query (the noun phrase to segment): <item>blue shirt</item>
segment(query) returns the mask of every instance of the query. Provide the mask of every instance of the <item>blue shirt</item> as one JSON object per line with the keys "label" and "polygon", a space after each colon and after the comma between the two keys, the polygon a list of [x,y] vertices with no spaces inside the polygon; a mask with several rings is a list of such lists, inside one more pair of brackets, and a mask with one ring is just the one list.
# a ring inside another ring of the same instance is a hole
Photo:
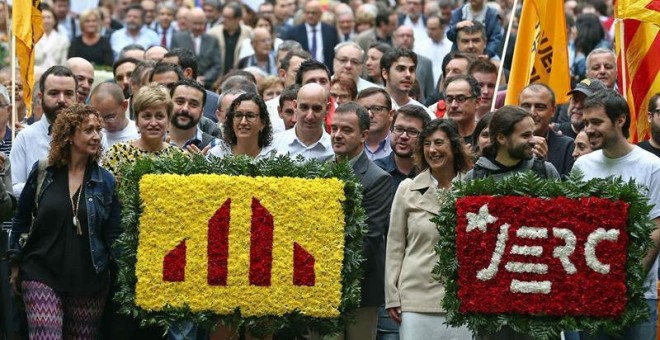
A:
{"label": "blue shirt", "polygon": [[385,157],[391,154],[392,150],[390,141],[391,135],[389,132],[385,139],[379,142],[377,148],[372,151],[368,144],[365,141],[365,148],[368,158],[373,161],[377,159]]}
{"label": "blue shirt", "polygon": [[113,52],[116,61],[122,49],[126,46],[132,44],[138,44],[142,46],[146,49],[153,46],[160,46],[160,38],[157,33],[143,25],[135,38],[129,34],[125,27],[112,33],[110,38],[110,42]]}

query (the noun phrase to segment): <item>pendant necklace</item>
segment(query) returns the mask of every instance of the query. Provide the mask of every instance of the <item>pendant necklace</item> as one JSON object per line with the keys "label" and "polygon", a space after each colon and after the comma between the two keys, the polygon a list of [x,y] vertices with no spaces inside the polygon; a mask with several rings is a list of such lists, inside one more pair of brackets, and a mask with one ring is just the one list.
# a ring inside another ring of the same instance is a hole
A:
{"label": "pendant necklace", "polygon": [[[70,198],[71,200],[73,219],[72,218],[73,224],[73,226],[76,227],[77,233],[78,235],[82,235],[82,233],[80,221],[78,218],[78,213],[80,201],[82,194],[81,189],[82,191],[82,183],[81,185],[78,189],[78,197],[74,205],[73,197]],[[75,198],[75,194],[74,192],[74,196]]]}

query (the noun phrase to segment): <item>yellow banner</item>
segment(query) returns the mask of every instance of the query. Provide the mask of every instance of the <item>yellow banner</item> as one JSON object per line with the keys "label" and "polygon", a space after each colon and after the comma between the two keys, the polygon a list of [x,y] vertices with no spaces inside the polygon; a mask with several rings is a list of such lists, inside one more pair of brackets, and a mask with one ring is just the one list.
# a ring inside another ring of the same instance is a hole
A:
{"label": "yellow banner", "polygon": [[16,56],[20,66],[20,75],[23,82],[23,98],[26,98],[25,103],[28,109],[28,114],[31,114],[32,96],[32,90],[34,83],[34,47],[43,34],[43,26],[42,15],[38,8],[42,0],[23,0],[21,1],[14,1],[12,23],[12,27],[16,40]]}
{"label": "yellow banner", "polygon": [[166,306],[181,307],[187,306],[194,311],[212,311],[219,314],[229,314],[239,307],[243,316],[283,315],[297,310],[305,315],[315,317],[338,317],[342,293],[341,276],[344,246],[344,216],[341,204],[344,200],[344,183],[337,179],[276,178],[215,175],[145,175],[140,182],[140,194],[144,208],[140,218],[136,271],[136,304],[144,309],[159,310]]}
{"label": "yellow banner", "polygon": [[615,17],[622,19],[633,19],[650,23],[657,25],[660,25],[660,1],[656,0],[616,0]]}
{"label": "yellow banner", "polygon": [[563,2],[554,0],[524,0],[512,63],[512,68],[508,85],[506,99],[506,104],[517,105],[519,92],[530,83],[544,83],[554,90],[557,103],[564,103],[568,101],[567,93],[570,89],[570,75],[568,59],[565,18]]}

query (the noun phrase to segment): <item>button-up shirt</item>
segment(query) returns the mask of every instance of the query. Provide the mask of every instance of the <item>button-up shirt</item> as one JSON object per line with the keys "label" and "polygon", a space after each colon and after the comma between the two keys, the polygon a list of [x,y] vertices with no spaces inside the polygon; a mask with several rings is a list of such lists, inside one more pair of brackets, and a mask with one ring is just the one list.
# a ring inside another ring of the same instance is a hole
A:
{"label": "button-up shirt", "polygon": [[113,32],[110,38],[110,42],[113,52],[115,60],[117,59],[122,49],[126,46],[132,44],[138,44],[142,46],[146,49],[153,46],[160,46],[161,39],[156,32],[143,25],[138,33],[134,38],[125,28]]}
{"label": "button-up shirt", "polygon": [[302,155],[306,160],[315,159],[323,162],[330,159],[334,156],[334,151],[331,144],[331,140],[330,136],[327,132],[323,131],[320,139],[310,145],[306,145],[300,140],[296,134],[296,127],[293,128],[275,135],[272,145],[277,151],[279,155],[288,155],[294,159],[298,155]]}
{"label": "button-up shirt", "polygon": [[391,143],[391,135],[389,132],[385,139],[381,140],[378,144],[375,150],[371,150],[367,142],[365,142],[365,148],[368,158],[373,161],[374,160],[388,156],[392,152]]}

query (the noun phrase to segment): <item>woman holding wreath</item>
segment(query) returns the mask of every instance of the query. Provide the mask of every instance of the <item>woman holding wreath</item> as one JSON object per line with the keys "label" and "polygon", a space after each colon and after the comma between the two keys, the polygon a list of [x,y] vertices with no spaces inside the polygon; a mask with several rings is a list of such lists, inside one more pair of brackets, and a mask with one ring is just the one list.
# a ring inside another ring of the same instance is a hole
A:
{"label": "woman holding wreath", "polygon": [[55,338],[96,338],[110,282],[109,267],[113,259],[111,246],[120,234],[120,207],[115,190],[115,179],[109,172],[99,167],[98,162],[101,152],[101,136],[102,120],[97,110],[87,105],[74,105],[61,111],[53,125],[52,136],[48,158],[35,163],[20,198],[10,237],[11,283],[15,293],[22,294],[26,309],[30,339]]}

